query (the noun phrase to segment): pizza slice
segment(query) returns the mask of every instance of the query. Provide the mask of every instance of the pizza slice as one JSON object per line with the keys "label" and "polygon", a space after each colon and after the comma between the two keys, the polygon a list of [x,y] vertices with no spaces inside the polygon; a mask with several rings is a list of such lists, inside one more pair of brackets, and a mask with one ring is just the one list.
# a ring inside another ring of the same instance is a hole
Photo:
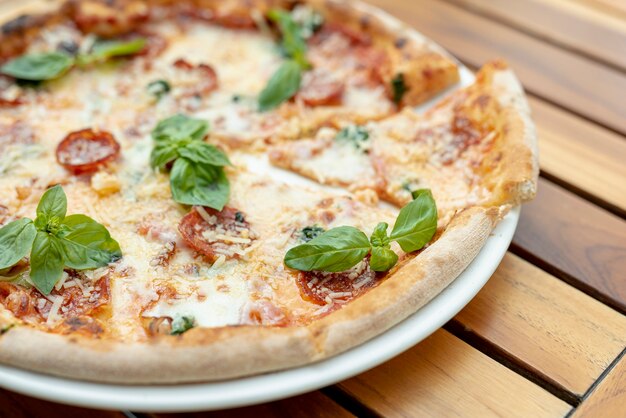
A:
{"label": "pizza slice", "polygon": [[456,92],[422,115],[408,108],[397,114],[380,122],[323,129],[314,137],[273,146],[269,152],[269,158],[274,165],[294,171],[324,184],[347,187],[352,190],[372,189],[382,198],[400,206],[411,200],[413,191],[423,188],[432,189],[443,219],[447,219],[456,211],[470,205],[487,205],[516,204],[534,197],[537,166],[529,156],[536,152],[528,138],[533,138],[532,125],[528,124],[529,112],[522,95],[522,89],[514,75],[502,61],[486,64],[477,74],[475,84]]}

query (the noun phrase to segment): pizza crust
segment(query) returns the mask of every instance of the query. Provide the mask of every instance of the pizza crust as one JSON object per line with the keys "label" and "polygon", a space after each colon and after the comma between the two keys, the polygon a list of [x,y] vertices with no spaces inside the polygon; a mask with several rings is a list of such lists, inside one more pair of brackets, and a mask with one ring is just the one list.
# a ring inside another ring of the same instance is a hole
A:
{"label": "pizza crust", "polygon": [[163,337],[144,344],[95,339],[76,335],[57,335],[18,325],[7,330],[0,338],[0,362],[35,371],[72,378],[124,384],[197,382],[233,378],[294,367],[321,360],[344,351],[369,339],[388,329],[419,309],[458,276],[478,253],[495,225],[507,209],[474,207],[459,214],[436,242],[395,272],[373,291],[349,303],[346,307],[306,326],[281,328],[259,327],[195,328],[178,337]]}

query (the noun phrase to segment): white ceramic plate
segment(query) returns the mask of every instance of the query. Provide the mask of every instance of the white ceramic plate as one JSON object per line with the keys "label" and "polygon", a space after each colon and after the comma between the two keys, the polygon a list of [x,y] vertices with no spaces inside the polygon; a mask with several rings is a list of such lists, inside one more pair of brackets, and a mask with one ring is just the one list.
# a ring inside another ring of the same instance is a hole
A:
{"label": "white ceramic plate", "polygon": [[0,365],[0,386],[24,394],[57,402],[102,409],[124,409],[149,412],[175,412],[222,409],[265,402],[292,396],[321,388],[359,374],[384,362],[415,345],[444,324],[455,315],[470,301],[489,279],[501,261],[512,239],[519,217],[519,207],[512,210],[495,229],[478,255],[463,273],[450,285],[420,310],[386,332],[353,349],[326,360],[302,367],[256,376],[212,383],[159,386],[125,386],[93,383],[64,379]]}

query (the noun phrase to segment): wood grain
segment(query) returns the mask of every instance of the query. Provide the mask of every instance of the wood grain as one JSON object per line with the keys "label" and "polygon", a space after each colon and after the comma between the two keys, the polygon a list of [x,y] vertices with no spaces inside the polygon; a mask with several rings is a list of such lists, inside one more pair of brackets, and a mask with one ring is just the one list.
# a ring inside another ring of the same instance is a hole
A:
{"label": "wood grain", "polygon": [[197,413],[177,414],[152,414],[151,416],[155,418],[229,418],[231,417],[244,418],[301,417],[305,418],[322,417],[331,417],[344,418],[353,417],[353,415],[338,405],[320,392],[314,392],[307,394],[283,400],[250,407],[239,408],[228,410]]}
{"label": "wood grain", "polygon": [[488,417],[496,416],[519,417],[553,417],[562,416],[570,409],[569,405],[476,350],[444,330],[439,330],[420,344],[392,360],[372,370],[340,384],[341,388],[376,412],[387,417],[408,416],[465,416]]}
{"label": "wood grain", "polygon": [[626,357],[622,357],[620,361],[612,368],[606,376],[591,393],[587,399],[578,407],[572,417],[575,418],[592,417],[613,418],[623,418],[626,414]]}
{"label": "wood grain", "polygon": [[519,224],[513,240],[516,251],[521,251],[535,262],[539,262],[548,269],[569,281],[577,287],[621,311],[626,313],[626,222],[548,181],[540,179],[538,194],[534,200],[524,206]]}
{"label": "wood grain", "polygon": [[620,18],[598,10],[583,3],[576,3],[569,0],[450,0],[466,7],[505,23],[509,23],[540,38],[548,40],[566,48],[576,50],[595,58],[622,68],[626,68],[626,23]]}
{"label": "wood grain", "polygon": [[585,393],[626,346],[626,317],[559,280],[520,258],[509,253],[505,257],[495,274],[472,302],[457,315],[454,320],[470,331],[493,344],[526,369],[580,397]]}
{"label": "wood grain", "polygon": [[621,132],[626,132],[626,106],[624,106],[623,93],[626,89],[626,76],[620,72],[571,52],[552,45],[454,5],[435,0],[367,0],[371,3],[385,9],[433,39],[461,59],[476,66],[498,57],[505,58],[512,66],[529,91]]}
{"label": "wood grain", "polygon": [[622,136],[573,115],[537,98],[528,97],[537,128],[540,153],[540,163],[542,171],[606,202],[620,212],[626,213],[626,165],[624,161],[626,154],[626,142]]}
{"label": "wood grain", "polygon": [[58,418],[80,418],[84,417],[97,418],[125,418],[124,414],[120,412],[101,411],[62,405],[37,399],[0,389],[0,418],[30,418],[35,417]]}

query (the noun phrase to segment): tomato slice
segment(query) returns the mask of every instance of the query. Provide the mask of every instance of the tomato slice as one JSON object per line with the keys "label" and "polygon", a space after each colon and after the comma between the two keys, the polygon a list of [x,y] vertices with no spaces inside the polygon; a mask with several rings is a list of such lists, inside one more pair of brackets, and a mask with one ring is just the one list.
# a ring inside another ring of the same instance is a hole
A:
{"label": "tomato slice", "polygon": [[188,245],[202,255],[210,262],[214,262],[218,257],[223,256],[227,259],[234,258],[239,258],[244,254],[244,250],[252,244],[254,237],[243,213],[232,207],[225,207],[221,212],[211,208],[203,207],[194,207],[188,214],[184,216],[179,225],[179,230],[183,238]]}
{"label": "tomato slice", "polygon": [[89,128],[69,133],[57,147],[56,154],[57,161],[70,172],[75,175],[95,172],[103,166],[117,158],[120,152],[120,145],[114,138],[112,134],[106,131],[95,131]]}

